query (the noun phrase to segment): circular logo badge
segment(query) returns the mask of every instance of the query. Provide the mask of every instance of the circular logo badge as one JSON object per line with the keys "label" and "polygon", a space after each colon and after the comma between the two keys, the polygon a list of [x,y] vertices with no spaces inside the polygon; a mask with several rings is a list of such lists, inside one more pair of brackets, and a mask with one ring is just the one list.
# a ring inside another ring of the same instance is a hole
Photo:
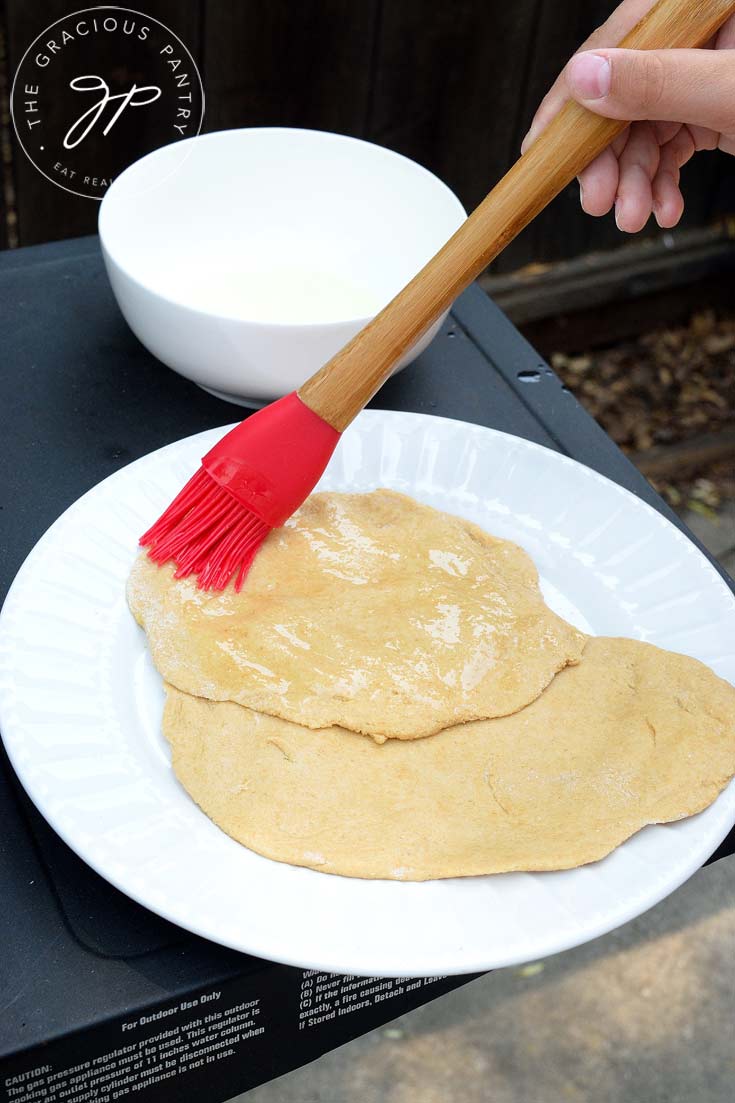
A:
{"label": "circular logo badge", "polygon": [[101,5],[67,15],[42,32],[27,49],[16,72],[11,93],[11,112],[17,137],[30,162],[51,182],[76,195],[101,200],[115,177],[132,162],[157,148],[199,134],[203,118],[204,95],[200,76],[192,55],[180,39],[161,22],[136,10]]}

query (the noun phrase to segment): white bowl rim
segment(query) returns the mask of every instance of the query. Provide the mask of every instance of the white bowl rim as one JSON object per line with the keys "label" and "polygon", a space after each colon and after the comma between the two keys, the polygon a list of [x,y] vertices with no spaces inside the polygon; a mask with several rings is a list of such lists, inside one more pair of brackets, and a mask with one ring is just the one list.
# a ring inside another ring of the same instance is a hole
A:
{"label": "white bowl rim", "polygon": [[200,143],[226,135],[249,133],[292,133],[307,134],[331,141],[335,140],[367,146],[383,159],[404,161],[439,187],[463,217],[467,218],[467,212],[460,200],[443,180],[424,166],[397,151],[367,140],[335,132],[310,128],[265,126],[232,128],[208,132],[159,147],[133,162],[113,182],[101,202],[98,217],[98,231],[103,253],[129,280],[147,292],[176,307],[202,316],[266,329],[295,330],[316,328],[329,329],[358,325],[361,330],[375,315],[371,315],[333,320],[314,320],[297,322],[265,321],[247,317],[224,310],[204,309],[194,306],[160,290],[144,279],[134,274],[115,255],[109,244],[103,223],[110,196],[115,194],[116,186],[131,170],[142,162],[156,157],[174,145],[178,148],[196,143]]}

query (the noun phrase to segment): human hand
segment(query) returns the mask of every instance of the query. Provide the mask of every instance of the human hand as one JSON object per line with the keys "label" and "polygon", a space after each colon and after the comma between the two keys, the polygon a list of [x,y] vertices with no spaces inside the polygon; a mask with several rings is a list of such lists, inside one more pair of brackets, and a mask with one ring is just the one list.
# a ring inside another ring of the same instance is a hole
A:
{"label": "human hand", "polygon": [[591,35],[567,65],[538,108],[520,151],[524,152],[570,97],[595,113],[612,118],[635,120],[579,175],[581,207],[590,215],[603,216],[614,206],[618,229],[631,233],[643,229],[652,211],[661,229],[677,225],[685,204],[679,185],[680,169],[698,150],[717,148],[735,155],[735,15],[728,20],[704,49],[641,51],[607,48],[621,40],[653,5],[653,0],[624,0],[604,24]]}

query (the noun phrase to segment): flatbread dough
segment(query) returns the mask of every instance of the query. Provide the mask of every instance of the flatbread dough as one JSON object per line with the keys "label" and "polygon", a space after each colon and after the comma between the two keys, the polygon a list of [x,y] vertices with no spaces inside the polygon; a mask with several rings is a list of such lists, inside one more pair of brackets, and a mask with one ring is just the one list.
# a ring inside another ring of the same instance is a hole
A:
{"label": "flatbread dough", "polygon": [[414,743],[390,741],[382,745],[339,728],[315,731],[229,703],[214,703],[168,688],[163,729],[172,749],[174,770],[187,792],[224,831],[252,850],[276,860],[355,877],[418,880],[522,870],[540,871],[573,867],[600,859],[644,825],[680,819],[708,806],[735,773],[735,690],[698,661],[632,640],[597,638],[588,641],[582,663],[561,672],[536,702],[513,716],[461,725]]}
{"label": "flatbread dough", "polygon": [[474,525],[386,489],[364,494],[319,493],[311,496],[297,514],[265,540],[242,591],[201,592],[193,579],[175,580],[171,564],[160,569],[142,552],[127,583],[130,608],[147,633],[154,661],[164,679],[185,692],[218,701],[228,700],[316,729],[334,724],[381,739],[423,737],[459,722],[513,713],[537,697],[561,668],[578,661],[586,637],[545,606],[532,560],[517,545],[491,537]]}

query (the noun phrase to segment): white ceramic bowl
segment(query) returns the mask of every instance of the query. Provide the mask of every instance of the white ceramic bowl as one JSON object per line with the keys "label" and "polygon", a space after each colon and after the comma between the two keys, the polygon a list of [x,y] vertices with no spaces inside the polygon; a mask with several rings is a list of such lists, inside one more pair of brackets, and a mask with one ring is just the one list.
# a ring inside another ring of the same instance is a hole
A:
{"label": "white ceramic bowl", "polygon": [[[364,141],[324,132],[277,127],[216,132],[160,148],[127,168],[111,186],[100,208],[99,229],[107,271],[121,311],[137,337],[162,362],[216,395],[242,404],[267,402],[296,388],[353,336],[405,284],[462,223],[466,213],[456,196],[435,175],[403,156]],[[417,355],[437,332],[441,319],[402,361],[402,367]]]}

